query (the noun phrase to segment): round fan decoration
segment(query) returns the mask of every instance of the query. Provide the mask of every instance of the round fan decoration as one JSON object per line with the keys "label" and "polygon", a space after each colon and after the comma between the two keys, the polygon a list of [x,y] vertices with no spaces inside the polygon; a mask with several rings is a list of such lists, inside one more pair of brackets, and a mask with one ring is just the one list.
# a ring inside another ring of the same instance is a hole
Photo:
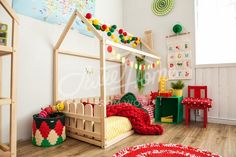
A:
{"label": "round fan decoration", "polygon": [[152,6],[153,13],[158,16],[163,16],[167,14],[173,9],[174,5],[174,0],[154,0]]}

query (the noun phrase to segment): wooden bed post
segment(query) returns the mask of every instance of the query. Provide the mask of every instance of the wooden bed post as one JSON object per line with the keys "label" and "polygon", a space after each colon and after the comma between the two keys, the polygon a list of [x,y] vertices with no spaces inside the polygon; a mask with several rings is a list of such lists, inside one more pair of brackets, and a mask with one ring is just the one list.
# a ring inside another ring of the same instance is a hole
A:
{"label": "wooden bed post", "polygon": [[[0,99],[2,96],[2,57],[0,57]],[[2,143],[2,107],[0,104],[0,143]]]}
{"label": "wooden bed post", "polygon": [[120,85],[121,89],[120,87],[121,93],[122,96],[125,92],[125,64],[121,63],[120,66]]}
{"label": "wooden bed post", "polygon": [[106,109],[106,69],[105,52],[105,40],[103,39],[104,40],[100,40],[100,87],[101,103],[101,134],[102,148],[105,148],[105,125]]}
{"label": "wooden bed post", "polygon": [[10,108],[10,116],[11,114],[10,121],[10,144],[11,154],[12,156],[16,156],[17,146],[16,142],[17,140],[17,134],[16,129],[17,131],[16,113],[16,57],[17,53],[16,51],[17,47],[18,29],[17,21],[13,20],[12,25],[12,34],[13,34],[12,38],[12,42],[13,52],[11,56],[11,96],[12,102]]}
{"label": "wooden bed post", "polygon": [[74,11],[74,12],[71,17],[65,28],[62,33],[54,48],[53,57],[53,104],[57,104],[56,103],[58,100],[58,51],[68,32],[71,28],[77,16],[77,11]]}
{"label": "wooden bed post", "polygon": [[55,46],[54,49],[57,50],[59,49],[66,36],[68,32],[71,28],[77,16],[77,11],[74,11],[74,12],[71,17],[64,30],[63,31],[63,32],[60,37]]}
{"label": "wooden bed post", "polygon": [[53,104],[56,104],[56,102],[58,99],[58,51],[56,48],[53,53]]}

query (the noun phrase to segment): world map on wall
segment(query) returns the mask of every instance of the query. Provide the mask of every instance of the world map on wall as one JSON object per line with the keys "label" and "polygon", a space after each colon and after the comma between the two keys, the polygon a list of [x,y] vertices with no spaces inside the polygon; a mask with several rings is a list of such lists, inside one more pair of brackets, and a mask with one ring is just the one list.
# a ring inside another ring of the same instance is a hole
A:
{"label": "world map on wall", "polygon": [[[94,16],[95,10],[95,0],[13,0],[13,7],[16,12],[23,15],[27,16],[44,21],[50,23],[55,24],[62,25],[66,24],[69,20],[75,9],[79,11],[83,14],[85,14],[89,12],[93,14]],[[81,33],[85,35],[91,36],[91,32],[90,34],[86,29],[86,26],[80,21],[82,20],[77,19],[73,26],[73,29],[76,29]]]}

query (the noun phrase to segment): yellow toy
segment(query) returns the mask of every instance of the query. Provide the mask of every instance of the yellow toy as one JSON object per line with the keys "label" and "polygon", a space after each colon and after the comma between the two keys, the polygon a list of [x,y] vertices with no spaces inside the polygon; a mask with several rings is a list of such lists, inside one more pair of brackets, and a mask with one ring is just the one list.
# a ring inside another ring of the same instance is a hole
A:
{"label": "yellow toy", "polygon": [[166,77],[161,76],[159,82],[159,92],[166,92],[167,82],[168,78]]}
{"label": "yellow toy", "polygon": [[62,111],[64,110],[65,106],[63,102],[61,102],[56,105],[57,111],[61,112]]}
{"label": "yellow toy", "polygon": [[161,117],[161,122],[163,122],[166,123],[164,122],[168,123],[172,123],[173,121],[173,116],[169,116],[165,117]]}

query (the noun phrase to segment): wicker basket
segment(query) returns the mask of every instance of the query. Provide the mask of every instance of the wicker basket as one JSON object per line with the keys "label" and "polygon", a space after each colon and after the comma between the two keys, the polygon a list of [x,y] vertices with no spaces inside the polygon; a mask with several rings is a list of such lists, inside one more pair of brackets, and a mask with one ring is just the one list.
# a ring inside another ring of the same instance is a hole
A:
{"label": "wicker basket", "polygon": [[55,114],[50,117],[52,118],[39,118],[37,114],[33,116],[32,133],[32,143],[37,146],[44,147],[48,147],[57,145],[62,143],[66,138],[65,121],[65,117],[63,113],[55,113]]}

